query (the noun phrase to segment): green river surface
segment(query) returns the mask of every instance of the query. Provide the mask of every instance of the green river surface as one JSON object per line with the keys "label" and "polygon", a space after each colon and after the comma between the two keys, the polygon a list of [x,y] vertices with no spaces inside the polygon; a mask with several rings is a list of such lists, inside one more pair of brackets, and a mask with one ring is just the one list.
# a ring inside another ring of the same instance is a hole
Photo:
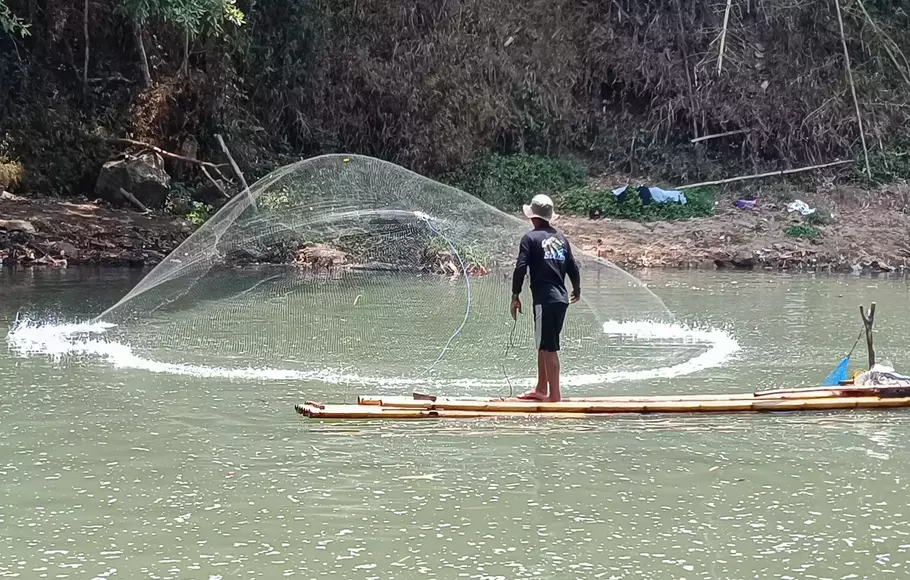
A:
{"label": "green river surface", "polygon": [[[442,579],[910,578],[910,454],[901,441],[910,436],[910,412],[884,411],[690,416],[662,415],[559,420],[528,419],[407,422],[318,422],[297,416],[293,405],[307,398],[346,400],[351,390],[284,380],[248,383],[119,369],[98,360],[53,361],[46,357],[21,357],[0,348],[0,578],[246,578]],[[687,376],[604,387],[643,394],[730,392],[819,384],[851,346],[860,327],[858,304],[878,302],[876,341],[880,357],[902,372],[910,371],[910,291],[902,279],[709,272],[653,272],[641,277],[679,318],[727,330],[742,347],[725,364]],[[0,271],[0,318],[10,319],[20,310],[48,310],[70,319],[94,316],[123,296],[142,276],[137,272],[71,269],[62,271]],[[853,365],[865,365],[865,348],[861,342]]]}

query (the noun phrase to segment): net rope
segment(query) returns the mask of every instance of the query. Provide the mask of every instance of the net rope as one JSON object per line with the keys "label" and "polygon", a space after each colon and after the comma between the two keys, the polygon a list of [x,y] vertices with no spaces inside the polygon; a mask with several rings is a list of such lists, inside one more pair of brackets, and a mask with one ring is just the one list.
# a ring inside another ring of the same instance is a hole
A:
{"label": "net rope", "polygon": [[[519,241],[530,226],[526,220],[504,213],[470,195],[387,162],[364,156],[325,155],[279,168],[230,201],[114,305],[95,320],[116,325],[110,333],[145,357],[230,372],[243,369],[285,370],[277,375],[329,382],[391,386],[432,383],[473,392],[502,388],[508,375],[526,383],[536,374],[533,317],[525,313],[514,325],[509,313],[510,284]],[[684,362],[704,351],[704,346],[673,338],[603,331],[608,320],[633,326],[672,322],[672,317],[662,302],[638,280],[607,261],[587,256],[577,249],[583,287],[582,300],[569,308],[561,354],[564,382],[595,390],[606,374],[659,368]],[[530,296],[526,289],[522,297],[529,313]]]}

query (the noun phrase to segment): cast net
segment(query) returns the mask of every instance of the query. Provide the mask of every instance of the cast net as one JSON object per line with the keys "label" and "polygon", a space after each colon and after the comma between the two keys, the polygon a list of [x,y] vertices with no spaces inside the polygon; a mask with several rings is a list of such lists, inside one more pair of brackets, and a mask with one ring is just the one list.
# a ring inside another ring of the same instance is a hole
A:
{"label": "cast net", "polygon": [[[97,319],[115,325],[109,332],[143,358],[167,362],[169,370],[250,379],[275,377],[392,387],[447,386],[454,392],[500,392],[508,375],[510,384],[529,384],[536,373],[533,318],[527,284],[523,293],[524,313],[514,326],[508,310],[511,277],[520,237],[529,230],[529,222],[502,212],[461,191],[380,160],[358,156],[326,155],[280,168],[232,200],[143,279],[126,296]],[[681,365],[705,351],[705,344],[692,344],[679,334],[654,331],[672,320],[664,304],[635,278],[605,261],[585,256],[576,246],[575,253],[581,268],[583,300],[570,308],[562,340],[561,356],[565,385],[596,385],[618,377],[631,377]]]}

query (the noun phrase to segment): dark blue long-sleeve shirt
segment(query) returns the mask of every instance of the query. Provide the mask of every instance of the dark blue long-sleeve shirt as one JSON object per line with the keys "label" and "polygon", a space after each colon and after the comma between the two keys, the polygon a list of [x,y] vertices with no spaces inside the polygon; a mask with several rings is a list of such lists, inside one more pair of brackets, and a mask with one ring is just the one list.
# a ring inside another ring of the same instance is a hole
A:
{"label": "dark blue long-sleeve shirt", "polygon": [[519,252],[513,277],[512,292],[514,296],[520,294],[526,273],[530,268],[530,287],[534,304],[570,303],[565,283],[566,274],[570,279],[575,293],[580,293],[580,273],[568,239],[552,227],[548,225],[533,230],[524,235],[521,240]]}

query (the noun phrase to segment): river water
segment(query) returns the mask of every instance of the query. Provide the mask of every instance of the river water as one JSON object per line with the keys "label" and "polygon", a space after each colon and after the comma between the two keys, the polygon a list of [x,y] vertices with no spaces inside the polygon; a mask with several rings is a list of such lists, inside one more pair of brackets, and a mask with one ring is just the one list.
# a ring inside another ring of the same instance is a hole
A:
{"label": "river water", "polygon": [[[297,417],[292,405],[316,394],[327,401],[350,394],[289,380],[243,382],[155,373],[111,366],[96,360],[23,357],[0,349],[0,578],[454,578],[501,579],[538,578],[897,578],[910,576],[910,454],[901,441],[910,435],[910,415],[900,411],[690,417],[661,416],[574,420],[509,420],[321,423]],[[684,376],[606,387],[635,393],[728,392],[818,384],[851,346],[859,329],[858,303],[878,302],[876,337],[879,357],[905,373],[910,369],[910,294],[906,280],[726,273],[656,272],[642,277],[678,318],[726,330],[741,348],[721,365]],[[141,277],[138,273],[84,269],[0,273],[0,318],[11,319],[19,311],[55,312],[68,320],[93,316],[118,300]],[[864,365],[862,342],[853,362]]]}

